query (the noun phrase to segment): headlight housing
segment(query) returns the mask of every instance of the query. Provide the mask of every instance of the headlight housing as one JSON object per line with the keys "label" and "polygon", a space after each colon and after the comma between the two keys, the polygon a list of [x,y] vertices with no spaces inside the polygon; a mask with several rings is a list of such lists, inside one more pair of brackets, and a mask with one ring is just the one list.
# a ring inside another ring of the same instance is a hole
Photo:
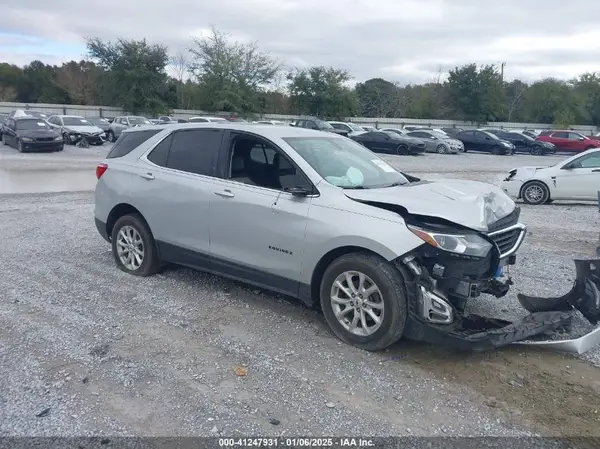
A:
{"label": "headlight housing", "polygon": [[414,234],[428,244],[436,248],[449,252],[466,256],[478,257],[482,258],[487,256],[493,246],[490,242],[486,240],[474,233],[470,233],[452,234],[429,230],[413,225],[407,225],[407,228]]}
{"label": "headlight housing", "polygon": [[32,138],[26,137],[22,137],[21,140],[25,142],[32,142],[33,140]]}
{"label": "headlight housing", "polygon": [[62,136],[57,136],[53,139],[56,141],[61,141],[63,140]]}

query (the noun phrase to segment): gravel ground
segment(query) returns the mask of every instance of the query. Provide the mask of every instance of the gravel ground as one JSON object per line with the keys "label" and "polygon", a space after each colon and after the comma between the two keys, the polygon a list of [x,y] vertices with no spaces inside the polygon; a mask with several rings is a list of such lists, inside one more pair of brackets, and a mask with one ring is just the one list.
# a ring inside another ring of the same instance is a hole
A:
{"label": "gravel ground", "polygon": [[[108,244],[98,236],[93,223],[93,198],[90,192],[0,195],[0,302],[0,435],[348,435],[540,435],[599,436],[600,382],[598,352],[588,354],[589,361],[523,347],[514,347],[483,354],[463,354],[423,344],[401,342],[386,352],[367,353],[340,343],[331,335],[322,317],[291,300],[188,269],[170,268],[156,277],[142,279],[129,276],[115,268]],[[519,316],[515,293],[554,294],[568,291],[574,275],[572,258],[592,256],[598,237],[597,209],[581,204],[560,204],[535,208],[524,206],[522,216],[531,231],[512,274],[516,288],[507,298],[478,300],[472,308],[498,315]],[[471,164],[490,178],[516,166],[557,159],[522,156],[498,158],[467,154],[455,156],[432,155],[416,158],[388,158],[411,173],[433,177],[468,172],[464,164]],[[75,154],[82,150],[69,148],[74,154],[37,155],[1,155],[4,169],[69,166],[92,170],[103,154]],[[69,190],[85,190],[82,186],[71,185]]]}

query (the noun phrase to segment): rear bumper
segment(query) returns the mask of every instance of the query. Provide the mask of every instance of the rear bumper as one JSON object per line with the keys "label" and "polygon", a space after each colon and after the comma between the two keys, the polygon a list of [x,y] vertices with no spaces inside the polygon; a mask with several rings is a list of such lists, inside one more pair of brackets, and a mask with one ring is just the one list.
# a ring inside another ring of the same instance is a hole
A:
{"label": "rear bumper", "polygon": [[102,238],[108,242],[110,242],[110,239],[107,233],[107,229],[106,224],[97,218],[95,218],[95,225],[99,233],[102,237]]}

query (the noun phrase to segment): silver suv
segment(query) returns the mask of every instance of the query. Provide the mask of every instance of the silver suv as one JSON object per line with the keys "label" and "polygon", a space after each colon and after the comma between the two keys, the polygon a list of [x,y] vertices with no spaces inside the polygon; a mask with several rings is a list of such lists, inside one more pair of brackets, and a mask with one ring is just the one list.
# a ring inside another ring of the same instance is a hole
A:
{"label": "silver suv", "polygon": [[301,299],[306,305],[319,307],[332,330],[341,340],[369,351],[384,348],[404,337],[439,343],[453,343],[457,346],[487,348],[513,341],[498,329],[478,335],[464,310],[465,300],[487,293],[500,297],[510,288],[501,276],[503,266],[515,263],[515,254],[525,236],[525,227],[518,222],[520,208],[496,186],[468,181],[429,182],[401,173],[363,146],[336,134],[298,128],[255,124],[205,124],[158,125],[125,130],[104,162],[97,167],[97,185],[95,193],[95,221],[98,231],[111,245],[117,267],[132,275],[147,276],[157,273],[165,263],[174,263],[211,272]]}

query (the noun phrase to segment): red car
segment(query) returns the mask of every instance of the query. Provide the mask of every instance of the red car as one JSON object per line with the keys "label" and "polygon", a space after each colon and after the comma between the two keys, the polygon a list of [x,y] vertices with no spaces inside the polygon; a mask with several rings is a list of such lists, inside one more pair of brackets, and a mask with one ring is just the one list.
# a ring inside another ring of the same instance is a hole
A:
{"label": "red car", "polygon": [[557,151],[565,151],[578,153],[594,148],[600,148],[600,137],[587,137],[580,133],[569,130],[548,130],[541,133],[535,139],[539,141],[551,143],[555,145]]}

